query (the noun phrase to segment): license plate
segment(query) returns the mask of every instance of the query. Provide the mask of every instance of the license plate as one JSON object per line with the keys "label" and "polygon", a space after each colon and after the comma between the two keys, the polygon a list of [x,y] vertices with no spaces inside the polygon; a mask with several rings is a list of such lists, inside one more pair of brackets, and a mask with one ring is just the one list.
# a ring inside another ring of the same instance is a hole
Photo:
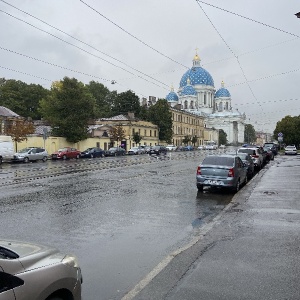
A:
{"label": "license plate", "polygon": [[204,184],[217,185],[221,185],[224,183],[222,181],[212,180],[206,180],[205,179]]}

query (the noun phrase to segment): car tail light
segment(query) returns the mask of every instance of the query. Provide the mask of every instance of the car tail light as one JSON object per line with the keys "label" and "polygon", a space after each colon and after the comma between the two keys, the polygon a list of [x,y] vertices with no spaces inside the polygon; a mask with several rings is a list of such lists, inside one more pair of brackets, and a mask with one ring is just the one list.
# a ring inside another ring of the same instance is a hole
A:
{"label": "car tail light", "polygon": [[228,172],[228,177],[234,177],[234,169],[232,168],[230,168]]}
{"label": "car tail light", "polygon": [[259,156],[257,155],[252,155],[253,158],[259,158]]}
{"label": "car tail light", "polygon": [[199,165],[197,168],[197,175],[201,175],[201,167]]}

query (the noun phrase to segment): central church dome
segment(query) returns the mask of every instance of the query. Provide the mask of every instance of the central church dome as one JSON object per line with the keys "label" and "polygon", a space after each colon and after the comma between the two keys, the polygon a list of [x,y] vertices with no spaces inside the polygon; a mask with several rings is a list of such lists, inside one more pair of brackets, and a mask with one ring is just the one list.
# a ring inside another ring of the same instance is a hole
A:
{"label": "central church dome", "polygon": [[205,69],[200,66],[200,59],[198,55],[199,54],[196,54],[193,60],[193,67],[187,71],[185,73],[182,77],[180,83],[180,87],[183,87],[187,85],[187,81],[189,77],[191,86],[192,85],[196,85],[198,84],[202,85],[206,85],[214,87],[214,82],[212,76]]}

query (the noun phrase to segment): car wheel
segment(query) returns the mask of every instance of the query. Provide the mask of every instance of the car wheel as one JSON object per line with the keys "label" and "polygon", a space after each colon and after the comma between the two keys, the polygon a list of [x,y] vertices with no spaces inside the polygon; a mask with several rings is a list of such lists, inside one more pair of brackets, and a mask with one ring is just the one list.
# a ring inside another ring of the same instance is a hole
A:
{"label": "car wheel", "polygon": [[46,162],[48,158],[45,156],[42,158],[43,163],[44,162]]}
{"label": "car wheel", "polygon": [[63,160],[66,160],[67,158],[66,154],[65,156],[64,154],[62,157]]}
{"label": "car wheel", "polygon": [[248,182],[248,177],[246,176],[245,179],[244,184],[245,186]]}
{"label": "car wheel", "polygon": [[80,155],[78,153],[76,156],[76,159],[79,159],[80,157]]}
{"label": "car wheel", "polygon": [[236,186],[234,188],[234,192],[238,192],[240,189],[240,180],[238,180]]}
{"label": "car wheel", "polygon": [[24,158],[24,163],[28,163],[29,162],[29,158],[27,157]]}
{"label": "car wheel", "polygon": [[114,156],[117,156],[117,153],[114,153]]}
{"label": "car wheel", "polygon": [[90,158],[93,158],[95,156],[92,154],[90,154]]}

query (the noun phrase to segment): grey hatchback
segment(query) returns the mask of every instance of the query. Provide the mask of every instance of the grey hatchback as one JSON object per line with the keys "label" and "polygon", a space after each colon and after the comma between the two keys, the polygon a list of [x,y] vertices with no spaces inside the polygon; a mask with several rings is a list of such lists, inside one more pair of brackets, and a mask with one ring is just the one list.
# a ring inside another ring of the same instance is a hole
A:
{"label": "grey hatchback", "polygon": [[236,192],[239,190],[241,185],[247,183],[247,167],[238,156],[226,155],[210,155],[205,157],[201,164],[198,166],[196,176],[196,185],[199,191],[202,191],[204,186],[228,188]]}
{"label": "grey hatchback", "polygon": [[44,148],[36,147],[29,147],[21,150],[14,154],[12,161],[17,162],[23,162],[28,163],[29,161],[33,161],[42,160],[43,162],[47,161],[48,157],[48,153],[47,152]]}
{"label": "grey hatchback", "polygon": [[79,269],[77,258],[73,255],[63,254],[56,249],[34,244],[14,241],[0,240],[0,300],[81,300],[81,291],[82,277],[80,267]]}

